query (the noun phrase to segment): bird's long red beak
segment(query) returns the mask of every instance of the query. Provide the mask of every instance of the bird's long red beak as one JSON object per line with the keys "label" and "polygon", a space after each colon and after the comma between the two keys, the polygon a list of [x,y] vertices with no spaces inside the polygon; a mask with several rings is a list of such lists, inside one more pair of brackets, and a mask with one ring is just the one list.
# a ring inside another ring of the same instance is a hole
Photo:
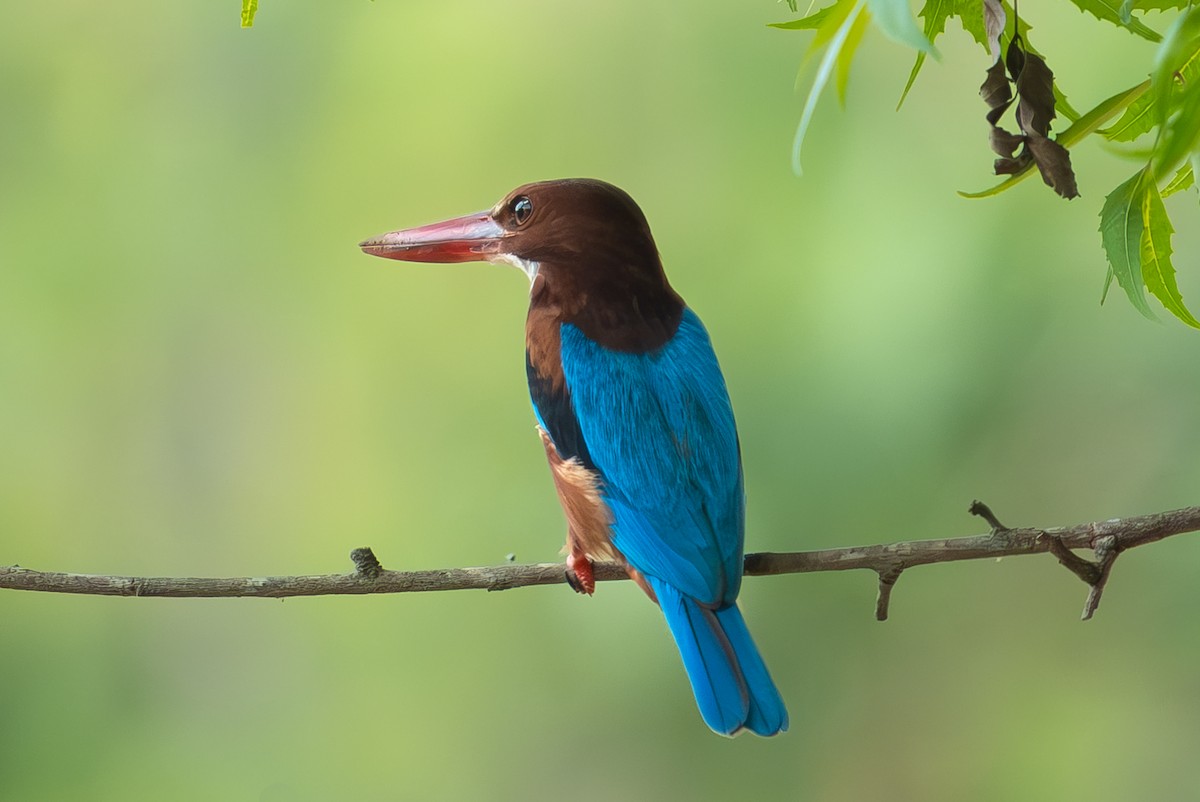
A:
{"label": "bird's long red beak", "polygon": [[359,247],[367,254],[404,261],[442,263],[485,261],[503,252],[502,241],[508,232],[493,219],[489,210],[415,228],[387,233],[360,243]]}

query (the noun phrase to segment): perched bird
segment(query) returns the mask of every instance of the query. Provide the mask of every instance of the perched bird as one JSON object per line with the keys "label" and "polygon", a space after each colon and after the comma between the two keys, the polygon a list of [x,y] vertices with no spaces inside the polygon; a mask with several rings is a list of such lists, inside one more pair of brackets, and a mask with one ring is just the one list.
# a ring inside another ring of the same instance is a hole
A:
{"label": "perched bird", "polygon": [[532,282],[526,328],[526,371],[538,427],[567,523],[567,576],[578,592],[593,593],[592,559],[617,559],[663,612],[681,654],[703,719],[716,732],[732,736],[745,728],[765,737],[788,729],[787,711],[736,605],[743,569],[744,497],[739,441],[725,383],[705,328],[667,281],[648,223],[633,199],[619,188],[597,180],[571,179],[526,184],[514,190],[489,210],[435,224],[390,233],[359,243],[365,253],[397,260],[446,263],[476,261],[507,263],[523,270]]}

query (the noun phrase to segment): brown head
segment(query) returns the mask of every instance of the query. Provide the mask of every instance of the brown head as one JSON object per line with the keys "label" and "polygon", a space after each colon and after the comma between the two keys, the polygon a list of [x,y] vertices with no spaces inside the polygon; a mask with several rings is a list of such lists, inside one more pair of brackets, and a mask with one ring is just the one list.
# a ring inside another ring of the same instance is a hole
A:
{"label": "brown head", "polygon": [[490,210],[426,226],[390,233],[359,243],[365,253],[398,260],[441,263],[483,261],[516,265],[531,279],[531,309],[579,327],[591,340],[620,351],[646,351],[660,346],[673,335],[682,314],[683,302],[667,282],[646,218],[630,196],[615,186],[592,179],[567,179],[526,184],[512,191]]}

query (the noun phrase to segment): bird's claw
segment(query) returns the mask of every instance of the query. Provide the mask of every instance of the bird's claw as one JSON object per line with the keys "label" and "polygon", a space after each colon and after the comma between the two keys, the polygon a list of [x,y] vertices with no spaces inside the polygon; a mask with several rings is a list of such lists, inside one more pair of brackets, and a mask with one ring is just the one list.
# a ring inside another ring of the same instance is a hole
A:
{"label": "bird's claw", "polygon": [[566,561],[567,567],[565,574],[567,583],[579,594],[592,595],[595,589],[595,579],[593,566],[591,560],[582,555],[569,554]]}

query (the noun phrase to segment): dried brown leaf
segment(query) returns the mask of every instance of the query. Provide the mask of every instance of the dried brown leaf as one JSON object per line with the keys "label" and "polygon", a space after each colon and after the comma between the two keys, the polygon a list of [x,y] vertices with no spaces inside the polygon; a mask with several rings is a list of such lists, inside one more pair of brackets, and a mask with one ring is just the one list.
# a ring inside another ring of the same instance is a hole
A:
{"label": "dried brown leaf", "polygon": [[1025,53],[1023,66],[1019,73],[1014,74],[1016,92],[1019,99],[1017,111],[1018,124],[1025,133],[1048,137],[1051,123],[1056,115],[1053,88],[1053,74],[1043,59],[1033,53]]}
{"label": "dried brown leaf", "polygon": [[[1003,158],[994,160],[994,172],[998,175],[1010,175],[1015,174],[1025,169],[1032,159],[1028,149],[1023,149],[1021,153],[1015,158]],[[1020,139],[1024,140],[1024,136]]]}
{"label": "dried brown leaf", "polygon": [[993,126],[990,133],[990,141],[993,151],[1000,156],[1011,159],[1016,151],[1025,142],[1025,136],[1014,134],[998,126]]}
{"label": "dried brown leaf", "polygon": [[1056,141],[1032,134],[1026,137],[1026,152],[1030,153],[1039,170],[1044,182],[1062,197],[1068,200],[1079,196],[1075,175],[1071,165],[1069,151]]}
{"label": "dried brown leaf", "polygon": [[[1053,74],[1044,60],[1036,54],[1027,51],[1020,36],[1015,35],[1009,45],[1003,61],[998,59],[988,70],[984,84],[980,88],[981,96],[990,109],[986,116],[991,127],[989,139],[992,150],[1001,157],[993,161],[996,175],[1016,175],[1035,162],[1045,183],[1061,196],[1068,199],[1079,196],[1068,150],[1064,146],[1049,138],[1051,124],[1056,115]],[[1016,111],[1015,116],[1020,133],[1013,133],[999,126],[999,120],[1014,100],[1009,76],[1015,86]],[[998,53],[998,32],[994,49]],[[993,41],[988,28],[989,44]],[[989,6],[985,0],[985,16]]]}
{"label": "dried brown leaf", "polygon": [[1000,117],[1007,109],[1012,102],[1013,96],[1003,63],[997,61],[987,72],[985,81],[980,88],[980,95],[989,108],[987,116],[988,121],[991,125],[995,126]]}
{"label": "dried brown leaf", "polygon": [[983,0],[983,13],[985,34],[994,62],[999,62],[1001,53],[999,41],[1006,23],[1006,15],[1001,0]]}

